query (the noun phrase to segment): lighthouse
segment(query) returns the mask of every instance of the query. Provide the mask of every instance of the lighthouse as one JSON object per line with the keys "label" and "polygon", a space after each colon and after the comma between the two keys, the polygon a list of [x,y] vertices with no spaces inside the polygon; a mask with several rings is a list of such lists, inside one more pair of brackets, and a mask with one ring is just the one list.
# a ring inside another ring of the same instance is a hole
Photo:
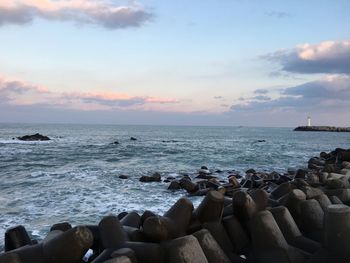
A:
{"label": "lighthouse", "polygon": [[307,118],[307,126],[310,127],[311,127],[311,118],[309,115]]}

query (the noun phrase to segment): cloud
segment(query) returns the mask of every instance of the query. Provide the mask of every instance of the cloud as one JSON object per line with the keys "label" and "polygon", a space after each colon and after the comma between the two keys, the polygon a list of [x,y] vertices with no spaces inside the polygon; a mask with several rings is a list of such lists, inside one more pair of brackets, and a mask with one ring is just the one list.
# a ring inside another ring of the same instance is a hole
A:
{"label": "cloud", "polygon": [[333,111],[341,109],[345,110],[350,108],[350,76],[344,75],[331,75],[319,80],[310,82],[293,87],[286,88],[282,90],[277,98],[270,98],[266,96],[258,96],[247,98],[239,103],[231,106],[231,110],[237,112],[246,112],[273,111],[289,110],[298,111],[303,111],[307,110],[316,111]]}
{"label": "cloud", "polygon": [[122,94],[114,92],[77,92],[63,93],[50,91],[46,88],[29,84],[21,81],[13,80],[7,80],[0,76],[0,102],[1,102],[13,105],[50,105],[53,107],[62,107],[74,109],[83,109],[87,110],[94,109],[100,109],[131,108],[139,107],[150,104],[168,104],[179,103],[176,99],[152,97],[148,96],[131,96],[126,94]]}
{"label": "cloud", "polygon": [[106,106],[114,108],[121,108],[134,106],[138,106],[151,103],[165,104],[170,103],[178,103],[178,101],[174,99],[161,98],[149,97],[136,96],[134,97],[123,94],[101,92],[99,93],[69,93],[63,94],[62,98],[66,100],[72,101],[79,101],[85,104],[93,104],[102,106]]}
{"label": "cloud", "polygon": [[272,11],[268,12],[265,12],[265,15],[272,17],[281,18],[286,18],[291,16],[291,14],[287,12],[279,11]]}
{"label": "cloud", "polygon": [[128,5],[117,5],[109,0],[24,0],[1,0],[0,5],[0,25],[11,24],[27,24],[31,22],[36,18],[40,18],[48,20],[65,21],[71,21],[83,24],[92,24],[102,26],[111,29],[116,29],[130,27],[138,27],[142,25],[153,18],[153,14],[150,12],[145,10],[141,5],[131,0]]}
{"label": "cloud", "polygon": [[254,92],[254,94],[267,94],[268,92],[268,90],[266,89],[256,89]]}
{"label": "cloud", "polygon": [[346,40],[342,41],[326,41],[315,45],[307,44],[300,45],[291,50],[282,50],[263,56],[264,59],[274,62],[278,62],[281,66],[283,71],[294,73],[310,74],[315,73],[350,74],[350,40]]}
{"label": "cloud", "polygon": [[223,96],[214,96],[213,98],[218,100],[223,99]]}

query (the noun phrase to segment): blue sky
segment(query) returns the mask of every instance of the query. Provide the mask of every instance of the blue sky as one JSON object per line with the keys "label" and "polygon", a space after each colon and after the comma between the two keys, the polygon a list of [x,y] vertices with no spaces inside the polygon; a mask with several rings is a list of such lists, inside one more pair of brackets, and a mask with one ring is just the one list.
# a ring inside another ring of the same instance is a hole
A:
{"label": "blue sky", "polygon": [[147,124],[288,126],[304,124],[307,116],[311,114],[314,124],[350,126],[348,111],[350,104],[350,70],[349,1],[253,1],[247,0],[173,1],[45,0],[4,0],[0,4],[0,122],[41,122]]}

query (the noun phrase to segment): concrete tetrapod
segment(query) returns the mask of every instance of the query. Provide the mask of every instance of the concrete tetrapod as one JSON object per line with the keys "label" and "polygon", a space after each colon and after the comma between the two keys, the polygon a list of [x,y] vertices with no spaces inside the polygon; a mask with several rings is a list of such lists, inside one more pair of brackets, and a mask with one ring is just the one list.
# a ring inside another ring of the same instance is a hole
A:
{"label": "concrete tetrapod", "polygon": [[21,263],[20,257],[17,254],[13,253],[5,253],[0,255],[0,263]]}
{"label": "concrete tetrapod", "polygon": [[349,262],[350,256],[350,251],[349,247],[350,241],[350,207],[343,205],[330,205],[325,215],[325,245],[328,250],[333,254],[342,262]]}
{"label": "concrete tetrapod", "polygon": [[5,252],[13,250],[21,247],[27,245],[32,245],[32,242],[24,226],[20,225],[19,226],[13,227],[6,230],[5,235]]}
{"label": "concrete tetrapod", "polygon": [[319,250],[321,248],[321,244],[315,241],[310,239],[303,236],[295,222],[293,218],[286,207],[280,206],[270,209],[270,210],[282,233],[288,244],[303,250],[312,254]]}
{"label": "concrete tetrapod", "polygon": [[248,252],[247,250],[250,243],[249,237],[236,217],[234,215],[223,218],[222,222],[226,231],[227,235],[228,235],[233,246],[233,251],[237,254],[247,254]]}
{"label": "concrete tetrapod", "polygon": [[178,238],[165,242],[162,244],[166,252],[166,257],[165,262],[170,263],[209,263],[197,239],[191,235]]}
{"label": "concrete tetrapod", "polygon": [[[34,245],[30,246],[26,246],[7,252],[10,254],[17,254],[19,259],[21,263],[63,263],[61,262],[70,263],[75,263],[80,261],[91,246],[93,241],[93,236],[89,229],[82,227],[75,227],[65,232],[58,230],[48,238],[41,243]],[[3,254],[3,256],[7,254]]]}
{"label": "concrete tetrapod", "polygon": [[275,262],[284,263],[301,263],[305,262],[309,258],[309,254],[292,246],[288,245],[284,237],[273,216],[269,211],[265,210],[257,213],[252,219],[249,225],[250,227],[252,239],[253,249],[255,256],[256,262],[261,263],[271,263]]}
{"label": "concrete tetrapod", "polygon": [[323,243],[324,228],[323,230],[324,217],[324,213],[319,203],[314,199],[310,199],[302,202],[300,206],[301,212],[301,230],[304,234],[305,236],[314,240],[315,241]]}
{"label": "concrete tetrapod", "polygon": [[301,211],[300,206],[302,202],[306,200],[306,196],[304,192],[298,189],[294,189],[288,194],[284,200],[284,202],[280,202],[280,205],[286,206],[291,214],[296,223],[299,227],[300,229],[301,225]]}
{"label": "concrete tetrapod", "polygon": [[333,204],[332,203],[328,197],[327,195],[323,194],[318,196],[317,196],[313,199],[317,200],[321,207],[324,212],[326,212],[329,205]]}
{"label": "concrete tetrapod", "polygon": [[120,218],[120,223],[124,226],[134,227],[135,228],[139,228],[141,225],[141,217],[138,213],[134,212],[131,212],[129,213],[121,219]]}
{"label": "concrete tetrapod", "polygon": [[198,231],[193,234],[197,239],[209,263],[231,263],[230,259],[227,256],[213,237],[208,230],[204,229],[203,229],[199,231]]}
{"label": "concrete tetrapod", "polygon": [[192,202],[186,198],[181,198],[162,216],[153,216],[149,217],[144,221],[143,226],[143,231],[147,237],[152,241],[158,242],[167,240],[172,238],[176,238],[185,235],[188,226],[191,220],[193,208]]}
{"label": "concrete tetrapod", "polygon": [[257,211],[257,208],[255,203],[251,196],[247,193],[242,191],[239,191],[234,194],[232,199],[233,201],[233,213],[240,222],[242,225],[246,225],[254,215]]}
{"label": "concrete tetrapod", "polygon": [[92,262],[99,263],[111,258],[114,251],[123,248],[129,248],[135,252],[138,262],[143,263],[153,263],[164,262],[163,257],[164,255],[163,250],[159,244],[152,243],[136,242],[129,242],[123,227],[116,216],[108,216],[103,218],[99,224],[101,248],[105,250]]}
{"label": "concrete tetrapod", "polygon": [[223,212],[224,204],[224,195],[221,193],[217,191],[211,191],[207,193],[205,197],[196,209],[195,208],[194,214],[195,218],[199,220],[201,223],[208,222],[217,222],[221,220]]}

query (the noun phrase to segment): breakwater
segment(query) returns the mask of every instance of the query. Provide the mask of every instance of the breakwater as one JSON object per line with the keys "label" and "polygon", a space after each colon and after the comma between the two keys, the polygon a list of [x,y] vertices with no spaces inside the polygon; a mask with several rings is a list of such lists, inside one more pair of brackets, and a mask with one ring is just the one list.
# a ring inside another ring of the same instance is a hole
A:
{"label": "breakwater", "polygon": [[321,131],[328,132],[350,132],[350,127],[343,127],[325,126],[300,126],[296,128],[295,127],[294,131],[313,131],[317,132]]}
{"label": "breakwater", "polygon": [[[231,174],[225,183],[221,182],[212,183],[214,178],[201,179],[208,182],[206,195],[197,207],[186,197],[181,198],[176,202],[162,215],[147,210],[141,214],[131,211],[103,217],[97,225],[81,225],[73,227],[69,222],[59,222],[53,225],[45,238],[41,241],[31,240],[24,226],[16,226],[7,230],[5,234],[5,253],[0,255],[0,262],[15,263],[40,262],[47,263],[66,262],[77,263],[82,261],[95,263],[132,262],[172,262],[176,263],[205,262],[296,262],[327,262],[346,263],[350,256],[348,246],[350,238],[350,151],[338,148],[328,153],[324,152],[308,160],[308,169],[291,170],[284,174],[272,173],[258,173],[252,169],[247,170],[243,180],[236,174]],[[193,181],[187,175],[182,180]]]}

